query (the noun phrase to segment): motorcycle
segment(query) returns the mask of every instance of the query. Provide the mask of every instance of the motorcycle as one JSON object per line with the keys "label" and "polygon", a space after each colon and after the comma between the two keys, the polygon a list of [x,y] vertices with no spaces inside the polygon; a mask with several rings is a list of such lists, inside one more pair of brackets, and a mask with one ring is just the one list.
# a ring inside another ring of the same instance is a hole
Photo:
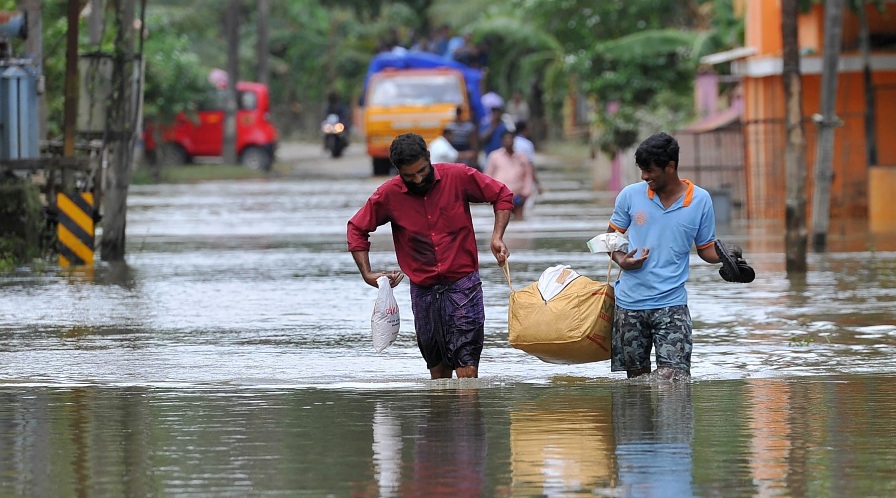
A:
{"label": "motorcycle", "polygon": [[348,145],[348,129],[337,114],[331,112],[321,124],[321,129],[324,136],[324,148],[329,151],[333,158],[337,158],[341,156],[343,151]]}

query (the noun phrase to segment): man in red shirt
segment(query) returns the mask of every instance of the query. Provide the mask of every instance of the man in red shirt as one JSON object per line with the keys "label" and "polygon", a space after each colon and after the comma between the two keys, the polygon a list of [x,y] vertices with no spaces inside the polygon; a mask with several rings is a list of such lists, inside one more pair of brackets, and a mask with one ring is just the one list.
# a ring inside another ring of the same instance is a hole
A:
{"label": "man in red shirt", "polygon": [[[390,147],[390,160],[400,174],[381,185],[348,223],[347,236],[348,247],[365,282],[374,287],[379,276],[387,275],[393,288],[407,275],[410,281],[412,306],[418,345],[433,378],[451,378],[454,371],[458,378],[476,378],[484,337],[484,313],[477,247],[469,203],[489,203],[494,206],[495,220],[490,246],[499,266],[503,266],[510,254],[502,239],[513,207],[511,191],[504,185],[463,164],[432,164],[425,142],[421,136],[408,132],[395,138]],[[369,234],[385,223],[390,223],[398,263],[402,272],[375,272],[371,270],[369,258]]]}

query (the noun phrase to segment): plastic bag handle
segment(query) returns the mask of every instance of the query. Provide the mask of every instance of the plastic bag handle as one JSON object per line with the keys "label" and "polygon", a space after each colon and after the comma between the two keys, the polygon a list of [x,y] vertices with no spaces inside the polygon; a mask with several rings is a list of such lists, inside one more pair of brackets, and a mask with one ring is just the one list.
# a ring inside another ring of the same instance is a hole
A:
{"label": "plastic bag handle", "polygon": [[513,292],[514,292],[513,286],[512,286],[510,277],[509,262],[508,260],[505,260],[505,263],[502,268],[506,278],[509,287],[512,293]]}
{"label": "plastic bag handle", "polygon": [[[611,279],[612,267],[614,262],[611,256],[610,259],[608,266],[607,280],[607,284],[610,285],[611,281]],[[622,271],[623,271],[621,267],[619,267],[618,270],[616,279],[618,280],[620,278]]]}
{"label": "plastic bag handle", "polygon": [[[607,285],[610,285],[611,277],[611,273],[612,269],[613,261],[612,257],[610,257],[609,260],[607,278]],[[620,270],[621,272],[621,267]]]}

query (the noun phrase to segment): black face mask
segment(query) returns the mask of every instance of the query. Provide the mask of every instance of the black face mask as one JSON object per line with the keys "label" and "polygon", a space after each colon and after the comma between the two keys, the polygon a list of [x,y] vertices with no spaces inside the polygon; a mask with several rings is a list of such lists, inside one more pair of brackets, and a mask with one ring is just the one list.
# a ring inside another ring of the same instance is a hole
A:
{"label": "black face mask", "polygon": [[430,162],[429,166],[430,170],[423,180],[420,184],[416,184],[401,179],[412,194],[423,196],[429,192],[434,184],[435,180],[435,173],[434,168]]}

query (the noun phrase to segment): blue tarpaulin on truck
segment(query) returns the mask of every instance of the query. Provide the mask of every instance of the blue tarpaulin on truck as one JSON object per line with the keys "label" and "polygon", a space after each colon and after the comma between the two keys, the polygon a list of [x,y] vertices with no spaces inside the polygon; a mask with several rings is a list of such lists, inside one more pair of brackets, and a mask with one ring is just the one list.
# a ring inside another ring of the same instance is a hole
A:
{"label": "blue tarpaulin on truck", "polygon": [[366,94],[368,82],[372,75],[387,68],[404,69],[424,69],[447,68],[459,70],[463,74],[472,110],[477,123],[486,115],[481,102],[480,85],[482,75],[481,71],[469,67],[452,59],[426,52],[384,52],[372,57],[364,83],[363,99]]}

